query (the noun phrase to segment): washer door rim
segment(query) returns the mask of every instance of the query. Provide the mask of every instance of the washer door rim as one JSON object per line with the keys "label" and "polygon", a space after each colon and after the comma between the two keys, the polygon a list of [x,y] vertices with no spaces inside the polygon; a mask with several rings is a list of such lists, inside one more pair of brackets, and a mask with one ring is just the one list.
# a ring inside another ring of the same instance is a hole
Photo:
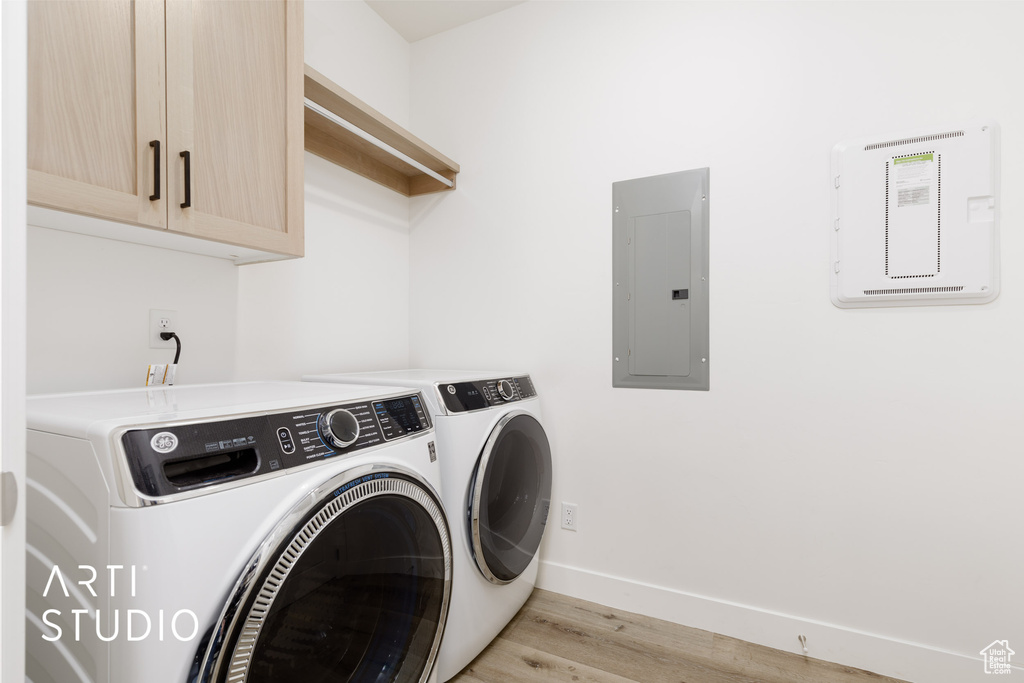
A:
{"label": "washer door rim", "polygon": [[[473,559],[478,570],[490,583],[498,585],[507,585],[519,578],[521,572],[508,580],[496,575],[488,565],[485,557],[480,525],[481,502],[483,497],[484,474],[486,473],[497,442],[510,422],[519,417],[527,417],[536,422],[546,441],[546,432],[536,416],[526,410],[514,410],[507,413],[499,420],[490,433],[475,467],[469,495],[468,508],[470,519],[470,536]],[[547,455],[549,467],[547,473],[550,488],[551,471],[550,466],[550,445],[548,444]],[[539,539],[538,546],[533,552],[533,562],[539,550]],[[545,517],[541,524],[546,525],[546,511]]]}
{"label": "washer door rim", "polygon": [[[392,490],[366,492],[341,507],[332,520],[354,505],[380,495],[402,495],[421,505],[433,520],[439,535],[444,556],[444,586],[438,623],[431,648],[418,683],[426,683],[434,667],[445,628],[451,597],[453,559],[449,527],[437,491],[420,474],[399,465],[387,464],[372,464],[353,468],[337,474],[322,483],[308,493],[279,521],[246,562],[217,620],[209,630],[209,637],[202,640],[196,655],[198,673],[189,683],[213,683],[218,680],[223,670],[232,664],[233,652],[226,652],[228,643],[237,649],[237,641],[245,627],[244,622],[253,610],[251,605],[243,612],[254,591],[261,590],[257,582],[266,583],[266,570],[281,557],[310,524],[333,500],[338,489],[351,484],[345,493],[372,485],[379,480],[359,481],[374,474],[395,473],[408,481],[413,489],[424,493],[423,500]],[[253,638],[254,646],[259,637],[259,632]],[[288,580],[284,576],[279,585]],[[325,523],[320,530],[330,525]]]}

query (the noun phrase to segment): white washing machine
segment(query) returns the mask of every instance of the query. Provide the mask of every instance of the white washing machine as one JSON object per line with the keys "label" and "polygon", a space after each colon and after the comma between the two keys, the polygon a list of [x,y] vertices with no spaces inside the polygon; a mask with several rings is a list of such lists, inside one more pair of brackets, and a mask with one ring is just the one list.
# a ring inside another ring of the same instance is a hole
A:
{"label": "white washing machine", "polygon": [[422,390],[434,422],[442,477],[442,499],[452,527],[454,554],[454,584],[450,614],[437,663],[439,681],[449,680],[471,662],[513,618],[534,589],[538,566],[538,550],[547,521],[551,488],[551,450],[541,419],[540,401],[530,377],[523,373],[407,370],[403,371],[309,376],[305,381],[407,386]]}
{"label": "white washing machine", "polygon": [[435,435],[421,395],[414,389],[273,382],[173,387],[29,397],[28,403],[28,451],[27,678],[35,683],[261,683],[272,682],[430,683],[437,681],[435,662],[449,608],[453,552],[440,497],[440,474],[434,447]]}

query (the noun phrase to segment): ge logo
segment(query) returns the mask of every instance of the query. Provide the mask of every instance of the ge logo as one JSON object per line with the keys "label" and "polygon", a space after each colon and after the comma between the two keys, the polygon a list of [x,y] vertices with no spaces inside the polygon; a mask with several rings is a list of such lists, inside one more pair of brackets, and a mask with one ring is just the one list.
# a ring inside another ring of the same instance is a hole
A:
{"label": "ge logo", "polygon": [[448,385],[447,388],[448,393],[454,395],[456,392],[456,387],[453,385]]}
{"label": "ge logo", "polygon": [[167,432],[161,432],[152,437],[151,442],[151,446],[153,450],[163,454],[169,453],[176,449],[178,445],[178,439],[173,433]]}

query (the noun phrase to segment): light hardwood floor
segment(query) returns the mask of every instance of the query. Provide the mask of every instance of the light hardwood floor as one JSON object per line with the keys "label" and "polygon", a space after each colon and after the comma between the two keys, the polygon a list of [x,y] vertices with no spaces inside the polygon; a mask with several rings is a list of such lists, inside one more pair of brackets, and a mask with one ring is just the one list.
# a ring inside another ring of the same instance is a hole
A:
{"label": "light hardwood floor", "polygon": [[636,614],[620,611],[542,590],[535,590],[529,601],[492,644],[451,682],[456,683],[680,683],[905,683],[884,676],[778,650]]}

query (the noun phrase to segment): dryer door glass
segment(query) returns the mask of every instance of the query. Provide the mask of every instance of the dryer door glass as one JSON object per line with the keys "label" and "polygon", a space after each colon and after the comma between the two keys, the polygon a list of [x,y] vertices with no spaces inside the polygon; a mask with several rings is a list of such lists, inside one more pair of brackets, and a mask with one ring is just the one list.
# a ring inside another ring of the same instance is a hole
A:
{"label": "dryer door glass", "polygon": [[[428,678],[440,639],[450,591],[451,565],[450,545],[443,516],[434,498],[418,487],[410,496],[397,491],[360,492],[358,486],[328,500],[312,512],[256,582],[235,630],[229,660],[220,665],[217,681],[332,683],[420,683]],[[393,475],[390,480],[371,484],[416,486]]]}
{"label": "dryer door glass", "polygon": [[550,501],[551,479],[551,455],[549,443],[543,428],[536,419],[527,413],[517,412],[505,416],[494,429],[482,452],[470,485],[469,524],[472,545],[477,566],[485,577],[493,583],[509,583],[525,571],[537,552],[546,523]]}

